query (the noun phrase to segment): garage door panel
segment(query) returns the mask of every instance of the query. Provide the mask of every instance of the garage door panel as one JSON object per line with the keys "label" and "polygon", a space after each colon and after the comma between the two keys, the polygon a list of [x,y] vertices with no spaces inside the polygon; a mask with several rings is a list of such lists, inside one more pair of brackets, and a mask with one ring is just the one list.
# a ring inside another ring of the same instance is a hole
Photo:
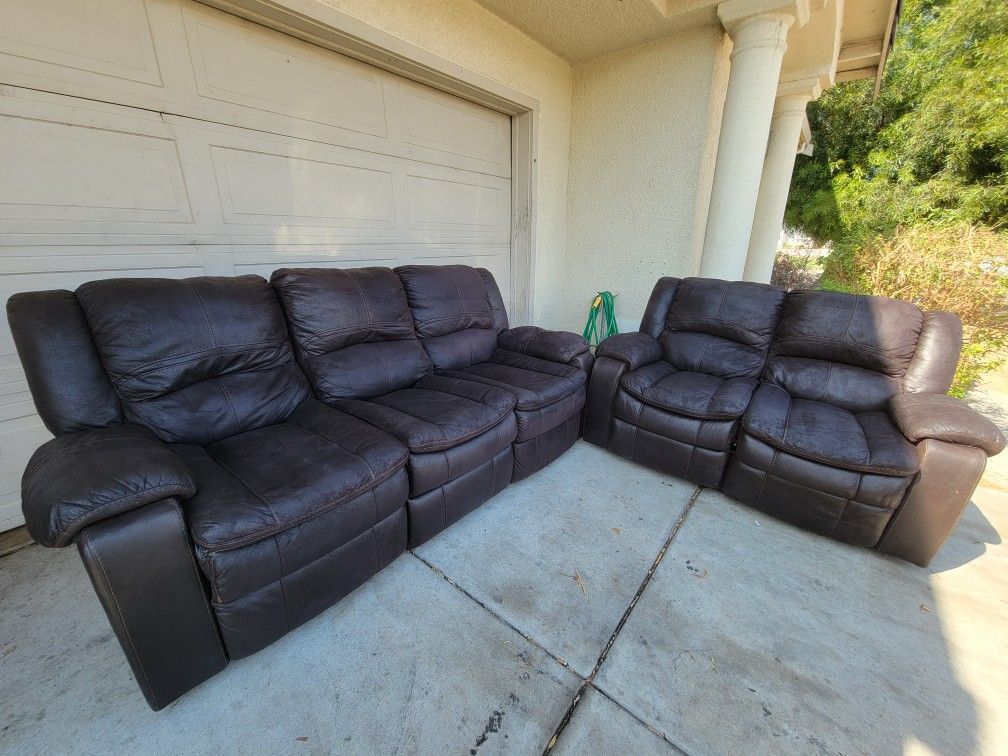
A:
{"label": "garage door panel", "polygon": [[191,217],[174,140],[66,124],[2,117],[0,121],[0,174],[5,178],[0,184],[0,220],[60,220],[89,223],[103,221],[162,222],[189,222]]}
{"label": "garage door panel", "polygon": [[189,4],[183,10],[197,92],[200,97],[269,113],[271,125],[277,116],[362,132],[383,138],[388,136],[381,71],[375,68],[223,13]]}
{"label": "garage door panel", "polygon": [[397,85],[402,127],[402,138],[407,146],[406,154],[410,157],[436,163],[447,164],[502,176],[510,176],[510,118],[503,114],[494,112],[439,91],[399,78]]}
{"label": "garage door panel", "polygon": [[448,235],[459,232],[480,232],[504,238],[509,234],[508,209],[510,201],[510,187],[507,181],[495,181],[490,177],[473,176],[419,175],[413,174],[408,177],[410,217],[412,228]]}
{"label": "garage door panel", "polygon": [[133,111],[125,117],[122,108],[92,104],[85,108],[71,107],[66,97],[38,95],[18,90],[0,98],[0,230],[12,233],[41,230],[38,222],[45,222],[49,228],[75,228],[104,221],[140,223],[191,223],[192,215],[173,134],[155,117]]}
{"label": "garage door panel", "polygon": [[300,158],[279,154],[267,154],[216,146],[211,148],[218,186],[222,200],[224,222],[228,224],[338,226],[395,230],[395,217],[392,171],[360,167],[344,163]]}
{"label": "garage door panel", "polygon": [[[0,83],[158,111],[174,111],[193,96],[194,86],[188,52],[179,61],[179,51],[185,48],[185,35],[178,0],[0,0]],[[7,25],[7,18],[15,19],[15,24]]]}
{"label": "garage door panel", "polygon": [[0,55],[22,59],[21,69],[51,75],[64,68],[63,76],[74,70],[94,77],[111,78],[161,87],[162,82],[146,7],[144,0],[91,0],[87,3],[62,0],[1,0],[0,15],[4,20],[0,28]]}

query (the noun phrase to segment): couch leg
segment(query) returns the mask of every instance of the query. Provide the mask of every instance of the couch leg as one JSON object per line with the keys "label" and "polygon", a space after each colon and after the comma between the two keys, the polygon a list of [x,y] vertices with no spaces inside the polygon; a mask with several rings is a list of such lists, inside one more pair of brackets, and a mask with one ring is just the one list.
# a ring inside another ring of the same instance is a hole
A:
{"label": "couch leg", "polygon": [[184,693],[223,669],[228,662],[194,557],[178,502],[170,497],[94,524],[81,531],[76,543],[84,565],[146,699],[153,710],[160,710]]}
{"label": "couch leg", "polygon": [[985,469],[987,457],[985,452],[978,448],[953,444],[927,438],[918,445],[920,472],[903,502],[893,516],[877,547],[879,551],[925,567],[929,564],[952,532],[969,501]]}

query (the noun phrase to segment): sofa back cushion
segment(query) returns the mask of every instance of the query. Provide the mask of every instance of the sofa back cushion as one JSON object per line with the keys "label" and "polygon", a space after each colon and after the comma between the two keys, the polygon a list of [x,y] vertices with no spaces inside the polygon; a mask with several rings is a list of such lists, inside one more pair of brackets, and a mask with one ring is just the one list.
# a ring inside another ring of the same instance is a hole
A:
{"label": "sofa back cushion", "polygon": [[880,297],[825,291],[797,290],[789,293],[785,301],[781,320],[774,338],[764,377],[788,391],[794,397],[825,402],[856,412],[883,409],[890,398],[902,390],[903,381],[915,352],[923,321],[923,313],[911,303]]}
{"label": "sofa back cushion", "polygon": [[86,319],[75,294],[65,289],[14,294],[7,303],[8,322],[38,412],[46,427],[55,435],[93,428],[101,428],[123,423],[121,403],[101,363]]}
{"label": "sofa back cushion", "polygon": [[432,370],[432,364],[418,341],[402,284],[393,269],[373,267],[350,269],[282,269],[274,272],[271,279],[287,318],[298,359],[319,398],[330,403],[340,399],[373,397],[411,386]]}
{"label": "sofa back cushion", "polygon": [[763,369],[775,328],[778,322],[784,292],[779,288],[765,284],[698,278],[686,278],[677,283],[668,308],[664,329],[659,337],[665,360],[679,370],[706,373],[724,378],[741,377],[758,377]]}
{"label": "sofa back cushion", "polygon": [[497,339],[501,323],[502,302],[497,309],[491,302],[483,276],[477,268],[461,265],[430,266],[410,265],[395,269],[405,289],[416,330],[423,346],[436,369],[459,369],[488,360],[497,346]]}
{"label": "sofa back cushion", "polygon": [[258,427],[280,422],[310,395],[306,381],[295,362],[282,312],[273,292],[265,280],[255,275],[233,278],[149,279],[113,279],[85,283],[76,292],[105,370],[122,402],[126,419],[148,426],[164,441],[205,444]]}

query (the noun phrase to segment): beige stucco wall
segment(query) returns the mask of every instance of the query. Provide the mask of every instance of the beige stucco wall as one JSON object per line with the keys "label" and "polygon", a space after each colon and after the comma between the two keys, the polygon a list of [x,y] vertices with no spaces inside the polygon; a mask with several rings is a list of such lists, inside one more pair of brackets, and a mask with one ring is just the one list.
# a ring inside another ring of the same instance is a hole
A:
{"label": "beige stucco wall", "polygon": [[396,0],[392,2],[376,2],[372,0],[323,0],[329,5],[364,22],[451,61],[489,77],[538,100],[540,104],[536,233],[537,250],[534,268],[533,323],[557,327],[561,322],[559,298],[555,295],[562,282],[567,218],[567,186],[571,107],[572,70],[570,65],[523,33],[471,0]]}
{"label": "beige stucco wall", "polygon": [[698,272],[727,78],[730,43],[720,29],[712,26],[693,30],[578,65],[574,70],[567,241],[559,325],[570,330],[582,327],[592,296],[600,289],[616,293],[617,318],[621,330],[636,330],[653,283],[663,275],[694,275]]}

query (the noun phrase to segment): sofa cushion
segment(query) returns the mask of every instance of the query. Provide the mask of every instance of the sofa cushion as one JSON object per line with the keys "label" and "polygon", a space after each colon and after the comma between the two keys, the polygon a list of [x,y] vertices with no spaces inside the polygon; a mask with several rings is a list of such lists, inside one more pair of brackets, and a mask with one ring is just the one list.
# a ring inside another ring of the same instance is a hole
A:
{"label": "sofa cushion", "polygon": [[488,360],[497,346],[499,328],[502,322],[500,307],[495,304],[499,296],[494,296],[494,305],[488,295],[484,276],[489,274],[466,265],[448,265],[438,266],[411,265],[398,267],[395,271],[404,286],[417,333],[426,351],[437,369],[458,369]]}
{"label": "sofa cushion", "polygon": [[758,383],[754,378],[739,377],[726,379],[710,374],[678,370],[664,360],[624,374],[621,378],[622,388],[646,404],[672,412],[703,420],[735,420],[743,414]]}
{"label": "sofa cushion", "polygon": [[353,269],[281,269],[274,272],[271,281],[286,314],[298,358],[318,396],[327,403],[343,398],[366,398],[408,387],[432,370],[432,364],[417,339],[405,292],[397,275],[389,268],[357,268]]}
{"label": "sofa cushion", "polygon": [[263,540],[364,493],[405,466],[407,450],[391,436],[359,419],[311,400],[300,406],[285,422],[236,435],[203,448],[191,445],[176,445],[172,448],[189,463],[197,488],[197,494],[183,504],[195,544],[210,551],[228,550]]}
{"label": "sofa cushion", "polygon": [[716,279],[688,278],[678,282],[667,315],[664,330],[659,338],[666,360],[679,370],[705,373],[725,378],[738,377],[757,378],[762,370],[779,316],[784,294],[783,290],[770,285],[747,282],[732,282]]}
{"label": "sofa cushion", "polygon": [[517,410],[535,410],[556,402],[575,392],[586,383],[585,373],[576,367],[506,350],[497,349],[488,362],[479,363],[460,370],[441,372],[445,375],[499,387],[514,394],[517,400],[515,406]]}
{"label": "sofa cushion", "polygon": [[405,288],[417,332],[422,337],[439,336],[471,328],[496,330],[493,308],[487,295],[483,278],[477,269],[463,265],[441,265],[435,266],[407,265],[395,269]]}
{"label": "sofa cushion", "polygon": [[284,318],[272,288],[258,275],[233,278],[151,279],[117,279],[93,281],[76,290],[104,367],[123,402],[126,418],[151,428],[163,441],[203,444],[282,421],[309,395],[304,375],[295,363]]}
{"label": "sofa cushion", "polygon": [[335,406],[378,427],[400,440],[411,452],[420,453],[442,451],[466,442],[492,429],[504,420],[511,417],[516,401],[514,395],[496,387],[446,376],[427,376],[410,388],[393,392],[367,400],[340,400]]}
{"label": "sofa cushion", "polygon": [[765,377],[783,388],[796,398],[813,400],[842,407],[853,412],[884,410],[889,399],[900,391],[915,352],[924,321],[922,312],[911,303],[882,297],[857,295],[838,292],[798,290],[788,293],[768,359]]}
{"label": "sofa cushion", "polygon": [[781,388],[771,384],[762,384],[756,392],[742,420],[744,430],[751,435],[781,450],[802,458],[853,471],[903,477],[916,474],[919,466],[915,447],[901,434],[885,412],[873,411],[855,413],[839,407],[821,402],[794,398]]}

